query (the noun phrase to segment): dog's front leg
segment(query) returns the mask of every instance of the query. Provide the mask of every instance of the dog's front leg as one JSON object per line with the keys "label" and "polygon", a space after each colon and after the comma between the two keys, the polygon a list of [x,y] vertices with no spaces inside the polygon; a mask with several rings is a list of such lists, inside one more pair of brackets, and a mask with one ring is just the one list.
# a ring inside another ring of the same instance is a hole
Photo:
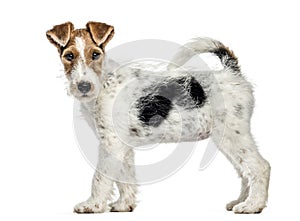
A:
{"label": "dog's front leg", "polygon": [[[111,200],[113,189],[113,182],[117,181],[121,186],[124,185],[124,188],[120,188],[120,198],[125,200],[119,200],[118,203],[113,205],[113,211],[132,211],[135,206],[135,195],[136,191],[133,160],[134,161],[133,150],[122,143],[115,134],[109,132],[112,130],[108,131],[101,131],[100,136],[101,135],[97,168],[93,178],[91,195],[88,200],[75,206],[74,211],[78,213],[100,213],[109,211],[110,207],[107,202]],[[123,179],[126,183],[122,184],[118,182]],[[126,184],[128,182],[132,184]]]}
{"label": "dog's front leg", "polygon": [[79,213],[100,213],[105,212],[109,210],[109,208],[107,204],[107,201],[111,199],[111,195],[113,183],[113,181],[104,174],[102,172],[103,168],[100,168],[102,164],[103,163],[98,163],[98,165],[93,177],[92,183],[91,196],[85,201],[76,205],[74,208],[74,212]]}
{"label": "dog's front leg", "polygon": [[116,184],[118,188],[120,196],[118,200],[110,204],[111,208],[111,212],[131,212],[135,209],[136,205],[137,182],[135,175],[134,152],[132,148],[125,145],[124,144],[123,149],[124,151],[125,149],[125,154],[124,154],[122,166],[118,173],[116,173]]}

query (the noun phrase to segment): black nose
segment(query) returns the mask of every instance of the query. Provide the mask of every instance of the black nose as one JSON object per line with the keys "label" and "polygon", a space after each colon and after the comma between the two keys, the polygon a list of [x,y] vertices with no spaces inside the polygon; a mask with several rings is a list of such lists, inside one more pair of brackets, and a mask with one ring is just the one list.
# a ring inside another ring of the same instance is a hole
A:
{"label": "black nose", "polygon": [[81,81],[80,83],[79,81],[77,88],[78,86],[78,90],[82,93],[85,94],[89,92],[91,88],[91,84],[90,83],[85,81]]}

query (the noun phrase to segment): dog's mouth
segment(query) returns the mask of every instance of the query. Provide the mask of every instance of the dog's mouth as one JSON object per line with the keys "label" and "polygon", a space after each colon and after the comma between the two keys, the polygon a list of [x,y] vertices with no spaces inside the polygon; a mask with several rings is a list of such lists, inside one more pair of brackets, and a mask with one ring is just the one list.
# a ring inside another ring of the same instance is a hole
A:
{"label": "dog's mouth", "polygon": [[82,102],[88,102],[96,98],[97,97],[93,94],[83,94],[75,96],[74,96],[76,99]]}

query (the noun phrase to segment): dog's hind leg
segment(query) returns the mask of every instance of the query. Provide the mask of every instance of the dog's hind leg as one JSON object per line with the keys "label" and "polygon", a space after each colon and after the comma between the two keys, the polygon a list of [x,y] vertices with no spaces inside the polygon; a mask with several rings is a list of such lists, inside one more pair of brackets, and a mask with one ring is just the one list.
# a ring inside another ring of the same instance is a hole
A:
{"label": "dog's hind leg", "polygon": [[[226,209],[229,211],[232,211],[233,207],[238,204],[245,201],[248,198],[249,194],[249,184],[248,179],[241,174],[240,171],[238,171],[239,175],[240,176],[242,180],[241,185],[241,189],[240,194],[237,200],[234,200],[229,203],[226,205]],[[238,170],[237,167],[236,169]]]}
{"label": "dog's hind leg", "polygon": [[[233,119],[232,123],[225,124],[225,126],[220,132],[216,127],[212,134],[213,139],[222,153],[228,158],[239,172],[240,170],[243,181],[242,194],[236,205],[233,206],[232,210],[236,213],[260,213],[266,205],[268,194],[268,190],[270,171],[270,165],[259,153],[255,143],[250,132],[250,128],[241,121],[234,121]],[[245,194],[249,191],[248,196]],[[246,181],[248,181],[248,186],[246,182]],[[247,189],[249,185],[249,190]]]}

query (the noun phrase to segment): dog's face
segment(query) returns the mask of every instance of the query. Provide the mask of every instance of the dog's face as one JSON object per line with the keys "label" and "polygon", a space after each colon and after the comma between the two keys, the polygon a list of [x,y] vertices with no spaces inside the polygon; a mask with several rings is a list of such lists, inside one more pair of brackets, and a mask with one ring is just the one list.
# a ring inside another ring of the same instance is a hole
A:
{"label": "dog's face", "polygon": [[104,49],[106,45],[113,36],[114,32],[114,28],[106,24],[97,22],[88,22],[85,29],[80,29],[74,30],[73,24],[69,22],[63,24],[54,26],[51,30],[47,31],[46,35],[50,42],[56,46],[60,55],[61,60],[64,66],[65,74],[68,81],[68,90],[74,97],[83,102],[87,102],[97,97],[100,91],[100,79],[102,63],[104,58]]}

